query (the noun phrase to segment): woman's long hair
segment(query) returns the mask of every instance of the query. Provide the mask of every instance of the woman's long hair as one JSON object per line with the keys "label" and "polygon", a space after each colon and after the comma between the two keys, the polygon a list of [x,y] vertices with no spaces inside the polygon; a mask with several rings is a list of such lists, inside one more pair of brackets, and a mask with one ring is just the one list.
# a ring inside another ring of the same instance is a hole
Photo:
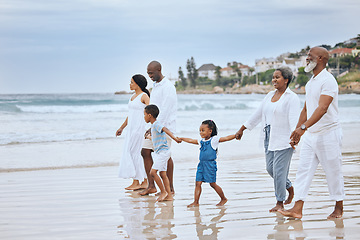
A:
{"label": "woman's long hair", "polygon": [[144,92],[150,97],[150,93],[148,89],[146,89],[147,84],[147,80],[146,79],[143,75],[139,74],[137,74],[132,77],[132,78],[136,84],[140,87],[140,89]]}

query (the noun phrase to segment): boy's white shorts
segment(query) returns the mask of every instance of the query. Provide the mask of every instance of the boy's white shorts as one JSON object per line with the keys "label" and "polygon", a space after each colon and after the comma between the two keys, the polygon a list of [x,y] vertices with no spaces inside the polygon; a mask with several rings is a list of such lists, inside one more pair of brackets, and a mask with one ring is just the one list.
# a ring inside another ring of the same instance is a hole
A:
{"label": "boy's white shorts", "polygon": [[164,151],[160,151],[159,153],[153,152],[152,151],[153,164],[152,168],[159,171],[167,171],[167,165],[169,158],[170,160],[171,155],[171,151],[170,150],[166,150]]}

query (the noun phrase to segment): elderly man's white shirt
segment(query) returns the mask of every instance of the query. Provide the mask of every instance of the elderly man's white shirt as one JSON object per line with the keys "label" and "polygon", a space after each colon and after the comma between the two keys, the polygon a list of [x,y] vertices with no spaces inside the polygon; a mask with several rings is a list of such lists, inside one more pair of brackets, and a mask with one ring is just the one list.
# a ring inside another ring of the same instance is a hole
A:
{"label": "elderly man's white shirt", "polygon": [[175,86],[165,77],[158,83],[154,82],[153,88],[151,92],[150,99],[150,104],[155,104],[159,108],[160,112],[158,118],[157,116],[157,121],[174,133],[176,132],[176,122],[177,102],[177,98]]}
{"label": "elderly man's white shirt", "polygon": [[[279,100],[273,111],[272,121],[271,126],[269,144],[268,149],[271,151],[282,150],[291,147],[290,143],[290,137],[291,133],[296,127],[300,112],[300,101],[298,97],[294,92],[287,88]],[[264,107],[265,103],[271,100],[277,90],[275,90],[268,93],[258,108],[244,124],[247,129],[251,130],[257,125],[261,122],[264,128],[265,126],[265,114]]]}
{"label": "elderly man's white shirt", "polygon": [[327,111],[320,120],[307,130],[311,133],[323,133],[335,129],[339,127],[338,110],[338,85],[335,79],[332,74],[325,69],[323,69],[316,77],[312,76],[312,77],[308,82],[305,87],[306,95],[306,101],[307,119],[309,119],[313,114],[315,110],[319,105],[319,100],[321,95],[326,95],[334,98],[329,106]]}

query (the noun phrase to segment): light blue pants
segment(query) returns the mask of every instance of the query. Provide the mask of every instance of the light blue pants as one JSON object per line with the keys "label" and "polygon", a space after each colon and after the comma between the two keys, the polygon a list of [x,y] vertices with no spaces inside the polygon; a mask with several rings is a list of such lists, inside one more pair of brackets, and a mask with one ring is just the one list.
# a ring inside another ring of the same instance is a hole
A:
{"label": "light blue pants", "polygon": [[268,125],[264,128],[265,136],[264,145],[265,151],[266,163],[266,167],[267,171],[274,181],[275,194],[277,201],[285,201],[286,197],[286,189],[291,188],[292,184],[288,177],[289,170],[291,158],[292,158],[293,150],[291,147],[286,149],[275,151],[269,151],[268,149],[270,133],[270,125]]}

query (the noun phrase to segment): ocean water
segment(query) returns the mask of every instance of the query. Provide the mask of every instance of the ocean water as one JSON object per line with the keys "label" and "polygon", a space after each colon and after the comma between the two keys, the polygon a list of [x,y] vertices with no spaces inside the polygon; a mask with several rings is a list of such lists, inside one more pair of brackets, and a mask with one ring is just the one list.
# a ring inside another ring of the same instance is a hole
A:
{"label": "ocean water", "polygon": [[[74,141],[81,141],[114,138],[116,130],[120,127],[127,115],[127,106],[130,95],[116,95],[112,93],[106,94],[22,94],[0,95],[0,145],[55,142]],[[201,122],[206,119],[215,120],[220,132],[223,130],[235,132],[241,125],[260,104],[265,95],[259,94],[242,94],[238,95],[178,95],[177,128],[177,133],[197,132]],[[350,94],[339,96],[340,123],[360,123],[360,95]],[[302,105],[304,102],[304,95],[299,95]]]}

